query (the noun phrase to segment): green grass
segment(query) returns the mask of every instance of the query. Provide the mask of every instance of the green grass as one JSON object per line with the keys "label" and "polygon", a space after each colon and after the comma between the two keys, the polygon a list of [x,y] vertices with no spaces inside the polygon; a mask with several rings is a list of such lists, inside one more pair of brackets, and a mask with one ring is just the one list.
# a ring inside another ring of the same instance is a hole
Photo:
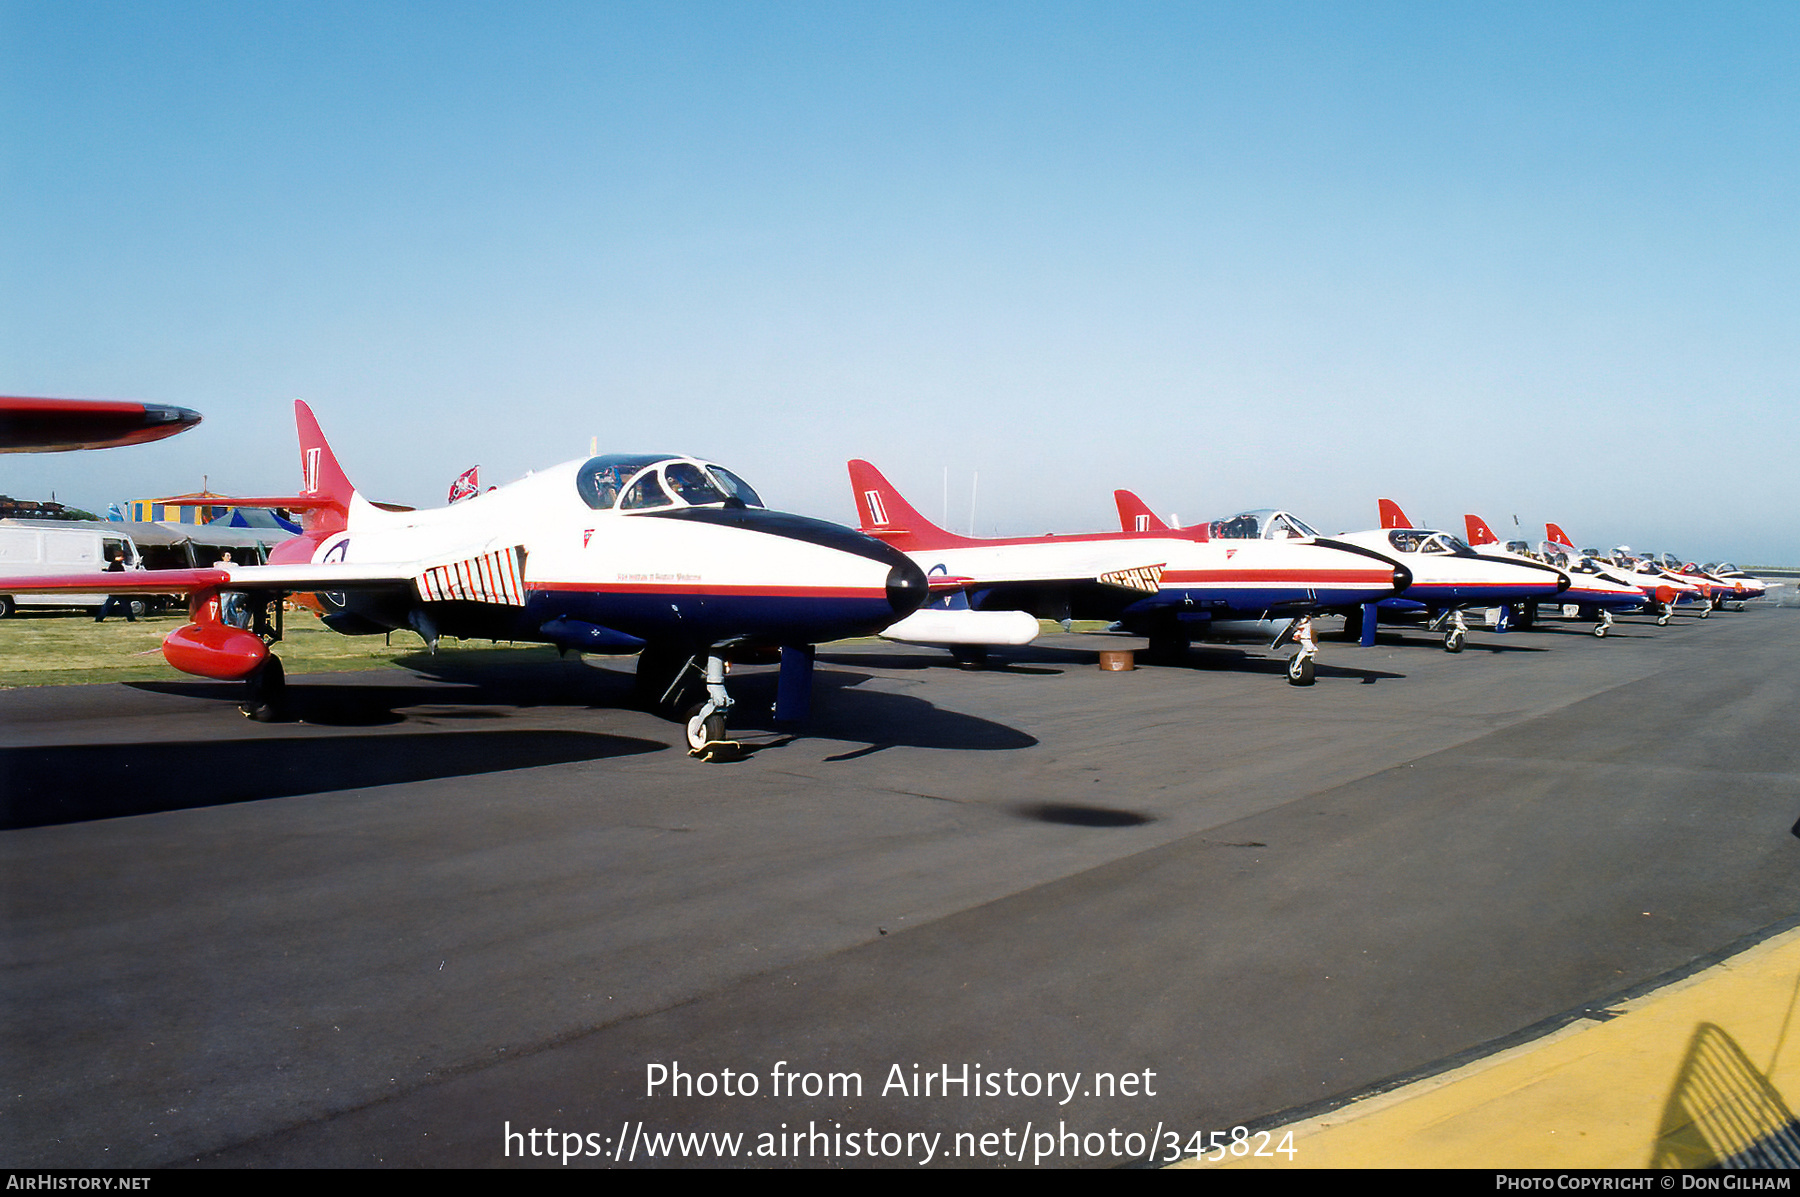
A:
{"label": "green grass", "polygon": [[[163,636],[186,622],[185,614],[141,617],[133,624],[116,615],[99,624],[81,613],[27,611],[0,621],[0,688],[181,678],[185,676],[168,665],[159,652]],[[310,611],[298,610],[285,615],[285,636],[277,651],[288,675],[383,668],[424,650],[422,638],[407,630],[387,636],[343,636],[326,629]],[[441,641],[440,654],[493,653],[488,641]],[[533,645],[530,651],[553,659],[555,650]]]}

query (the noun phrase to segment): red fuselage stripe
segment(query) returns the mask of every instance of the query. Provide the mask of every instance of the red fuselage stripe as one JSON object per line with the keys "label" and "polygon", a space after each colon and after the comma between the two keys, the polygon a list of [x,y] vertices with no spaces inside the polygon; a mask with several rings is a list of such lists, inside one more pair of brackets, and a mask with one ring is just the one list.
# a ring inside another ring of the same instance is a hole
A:
{"label": "red fuselage stripe", "polygon": [[886,597],[882,588],[680,584],[612,582],[606,583],[541,581],[530,583],[529,589],[536,591],[587,593],[708,595],[753,597],[852,598]]}

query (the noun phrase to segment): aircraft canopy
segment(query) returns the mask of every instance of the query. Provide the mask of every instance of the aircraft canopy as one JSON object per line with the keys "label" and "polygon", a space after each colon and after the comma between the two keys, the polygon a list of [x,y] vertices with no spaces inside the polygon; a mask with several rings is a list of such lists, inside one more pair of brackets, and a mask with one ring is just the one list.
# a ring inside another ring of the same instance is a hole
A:
{"label": "aircraft canopy", "polygon": [[1213,521],[1208,527],[1208,539],[1293,539],[1315,537],[1319,534],[1290,513],[1274,509],[1253,509],[1224,520]]}
{"label": "aircraft canopy", "polygon": [[1469,556],[1475,555],[1473,550],[1462,540],[1448,533],[1408,529],[1394,529],[1388,532],[1389,543],[1400,552]]}
{"label": "aircraft canopy", "polygon": [[630,511],[682,506],[764,506],[756,492],[743,480],[721,466],[679,456],[614,454],[592,458],[582,465],[576,475],[577,490],[584,502],[592,509]]}

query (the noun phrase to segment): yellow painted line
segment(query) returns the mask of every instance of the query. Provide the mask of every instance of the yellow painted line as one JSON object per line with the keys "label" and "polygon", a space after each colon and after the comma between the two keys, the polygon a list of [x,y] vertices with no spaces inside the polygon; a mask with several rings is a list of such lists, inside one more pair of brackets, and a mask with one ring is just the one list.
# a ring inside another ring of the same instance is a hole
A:
{"label": "yellow painted line", "polygon": [[1272,1131],[1274,1144],[1291,1130],[1294,1154],[1198,1166],[1596,1169],[1709,1166],[1791,1121],[1800,1097],[1800,928],[1781,934],[1700,973],[1612,1008],[1620,1014],[1607,1022],[1582,1022],[1453,1071]]}

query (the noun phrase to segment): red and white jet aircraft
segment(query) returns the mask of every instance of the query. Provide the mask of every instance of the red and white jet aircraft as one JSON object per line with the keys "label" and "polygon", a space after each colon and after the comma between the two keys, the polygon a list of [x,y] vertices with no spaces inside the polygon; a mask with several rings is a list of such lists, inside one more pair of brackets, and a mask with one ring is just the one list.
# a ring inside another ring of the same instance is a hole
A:
{"label": "red and white jet aircraft", "polygon": [[[1611,629],[1615,614],[1638,610],[1654,601],[1642,585],[1615,571],[1579,554],[1572,558],[1564,554],[1542,561],[1501,543],[1486,523],[1476,515],[1464,514],[1468,543],[1483,553],[1553,566],[1564,571],[1570,579],[1570,586],[1555,598],[1557,603],[1578,608],[1577,617],[1595,621],[1594,636],[1605,637]],[[1519,627],[1529,627],[1536,618],[1538,603],[1527,601],[1519,609]]]}
{"label": "red and white jet aircraft", "polygon": [[814,643],[878,631],[915,610],[928,595],[924,575],[902,552],[837,524],[768,510],[748,484],[718,465],[677,455],[611,455],[564,463],[441,509],[413,511],[373,504],[350,484],[306,404],[295,403],[304,482],[299,495],[233,500],[240,505],[282,507],[303,512],[304,533],[274,549],[268,566],[54,576],[8,581],[13,590],[104,590],[109,593],[189,593],[192,622],[167,635],[162,652],[171,665],[191,674],[250,683],[246,713],[259,720],[278,717],[283,689],[283,669],[268,647],[281,638],[280,597],[291,592],[316,592],[326,600],[326,624],[349,635],[412,628],[434,647],[441,635],[549,643],[565,649],[639,654],[638,691],[655,709],[685,717],[689,744],[698,756],[718,750],[731,700],[723,682],[727,658],[782,650],[779,719],[804,717]]}
{"label": "red and white jet aircraft", "polygon": [[[1463,612],[1470,607],[1502,607],[1502,632],[1506,614],[1523,603],[1550,600],[1570,586],[1570,576],[1552,566],[1533,561],[1478,552],[1449,532],[1416,527],[1393,500],[1378,499],[1381,530],[1341,534],[1337,539],[1396,553],[1414,572],[1414,584],[1405,593],[1381,606],[1399,615],[1423,614],[1446,626],[1444,646],[1447,652],[1461,652],[1468,629]],[[1364,626],[1365,641],[1372,629]]]}
{"label": "red and white jet aircraft", "polygon": [[1672,575],[1658,565],[1631,552],[1623,546],[1617,547],[1609,558],[1591,549],[1577,549],[1568,534],[1556,523],[1546,523],[1547,546],[1553,551],[1567,553],[1571,561],[1590,560],[1644,589],[1649,604],[1656,612],[1657,626],[1667,626],[1677,605],[1701,604],[1707,614],[1711,606],[1701,588],[1693,582]]}
{"label": "red and white jet aircraft", "polygon": [[[1396,593],[1410,581],[1407,571],[1382,555],[1349,548],[1269,541],[1210,543],[1203,534],[1157,530],[982,539],[954,535],[925,519],[870,462],[855,460],[848,465],[862,530],[901,550],[926,571],[934,593],[930,608],[908,622],[931,620],[960,609],[975,613],[1022,612],[1051,619],[1104,619],[1151,639],[1153,651],[1182,651],[1215,620],[1246,617],[1284,620],[1273,648],[1292,637],[1299,649],[1289,662],[1288,677],[1295,684],[1312,684],[1317,650],[1311,631],[1311,614],[1325,608],[1369,602]],[[904,624],[885,633],[932,643],[930,634],[910,635]]]}
{"label": "red and white jet aircraft", "polygon": [[[1468,629],[1462,613],[1466,606],[1516,603],[1526,598],[1548,596],[1567,584],[1567,576],[1542,564],[1482,556],[1450,534],[1412,529],[1397,504],[1381,499],[1382,530],[1322,536],[1292,514],[1275,508],[1250,510],[1189,529],[1216,542],[1268,541],[1355,551],[1393,561],[1410,580],[1400,594],[1354,604],[1342,603],[1321,604],[1321,608],[1345,613],[1347,631],[1365,646],[1374,645],[1378,615],[1435,617],[1447,625],[1445,650],[1460,653]],[[1165,527],[1134,494],[1117,491],[1123,527]]]}

